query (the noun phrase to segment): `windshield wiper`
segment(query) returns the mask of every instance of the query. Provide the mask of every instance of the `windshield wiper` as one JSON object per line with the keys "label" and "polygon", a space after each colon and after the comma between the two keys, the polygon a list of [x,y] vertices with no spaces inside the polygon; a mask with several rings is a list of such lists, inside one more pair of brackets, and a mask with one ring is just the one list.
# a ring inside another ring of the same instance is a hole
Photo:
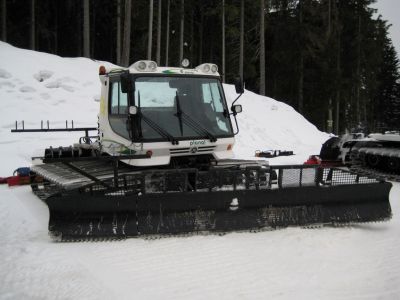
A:
{"label": "windshield wiper", "polygon": [[[169,141],[174,145],[178,145],[179,141],[167,131],[161,127],[155,122],[146,116],[141,112],[140,101],[140,91],[138,91],[138,114],[139,118],[143,120],[154,130],[163,137],[165,138]],[[139,136],[143,137],[143,135],[141,131]]]}
{"label": "windshield wiper", "polygon": [[183,112],[181,108],[179,99],[178,92],[176,92],[176,99],[177,111],[176,116],[178,117],[179,121],[179,125],[181,136],[183,136],[183,129],[182,116]]}
{"label": "windshield wiper", "polygon": [[181,108],[180,103],[180,99],[178,95],[178,92],[176,92],[177,112],[175,115],[179,118],[179,123],[182,136],[183,134],[182,121],[184,122],[199,134],[207,136],[208,139],[210,139],[210,142],[216,142],[217,140],[218,139],[198,122],[185,113]]}

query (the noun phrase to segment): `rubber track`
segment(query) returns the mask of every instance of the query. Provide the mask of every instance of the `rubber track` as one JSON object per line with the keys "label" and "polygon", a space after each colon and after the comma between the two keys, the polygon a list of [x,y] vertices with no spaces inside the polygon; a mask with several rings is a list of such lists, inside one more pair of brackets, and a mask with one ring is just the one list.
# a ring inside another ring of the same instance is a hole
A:
{"label": "rubber track", "polygon": [[384,172],[380,170],[368,167],[358,163],[357,163],[350,165],[350,171],[353,172],[357,173],[364,176],[368,176],[377,178],[378,180],[382,180],[396,182],[400,182],[400,175],[397,174]]}

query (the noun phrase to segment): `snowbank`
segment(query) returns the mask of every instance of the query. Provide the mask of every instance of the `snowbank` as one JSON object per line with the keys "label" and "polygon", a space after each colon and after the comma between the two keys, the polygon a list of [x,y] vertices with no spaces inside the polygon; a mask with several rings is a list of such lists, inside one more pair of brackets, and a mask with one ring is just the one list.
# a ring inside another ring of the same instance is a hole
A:
{"label": "snowbank", "polygon": [[[295,152],[295,157],[276,158],[270,160],[270,164],[283,163],[303,163],[310,154],[318,154],[322,145],[329,137],[329,135],[320,131],[295,110],[291,106],[268,97],[261,96],[247,90],[235,104],[242,104],[243,108],[243,112],[237,115],[239,126],[239,133],[237,137],[237,143],[234,149],[237,157],[249,158],[254,157],[255,150],[290,150]],[[224,89],[229,103],[231,103],[237,96],[235,89],[233,85],[224,85]]]}
{"label": "snowbank", "polygon": [[74,120],[74,126],[95,126],[97,121],[97,114],[99,109],[100,87],[98,72],[99,65],[112,65],[104,62],[95,61],[85,58],[64,58],[54,55],[16,48],[4,42],[0,42],[0,109],[1,113],[0,124],[0,157],[7,157],[0,166],[0,176],[6,176],[19,166],[29,166],[31,157],[36,149],[42,149],[49,146],[67,146],[76,143],[81,133],[35,133],[31,134],[21,133],[10,133],[11,129],[15,127],[15,121],[25,120],[25,128],[39,128],[43,119],[45,125],[48,119],[52,128],[65,127],[65,121]]}

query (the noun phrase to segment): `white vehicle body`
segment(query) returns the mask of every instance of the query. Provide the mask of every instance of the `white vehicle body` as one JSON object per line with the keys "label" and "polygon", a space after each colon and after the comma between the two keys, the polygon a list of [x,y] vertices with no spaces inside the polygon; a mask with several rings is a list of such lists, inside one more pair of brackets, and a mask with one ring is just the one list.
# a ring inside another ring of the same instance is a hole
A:
{"label": "white vehicle body", "polygon": [[[399,132],[386,132],[384,133],[370,133],[367,138],[362,134],[355,134],[342,137],[340,149],[340,158],[344,164],[351,164],[355,157],[352,157],[352,151],[354,150],[358,151],[356,157],[358,157],[364,162],[371,163],[375,161],[378,163],[379,159],[384,158],[389,159],[391,158],[400,159],[400,150],[399,146],[400,140],[400,136]],[[396,167],[400,164],[397,162]]]}
{"label": "white vehicle body", "polygon": [[369,137],[375,139],[375,140],[384,141],[400,142],[400,132],[385,132],[384,134],[380,133],[373,133],[369,135]]}
{"label": "white vehicle body", "polygon": [[[210,64],[204,64],[192,69],[180,68],[158,67],[153,61],[139,61],[125,69],[116,69],[102,70],[99,75],[102,86],[100,103],[99,124],[99,141],[101,151],[111,155],[132,154],[146,154],[152,157],[148,159],[131,159],[123,162],[136,166],[157,166],[170,164],[171,157],[203,155],[207,154],[211,155],[217,160],[232,158],[233,154],[234,136],[229,113],[216,65]],[[127,128],[126,124],[129,118],[138,118],[137,111],[157,125],[151,127],[140,119],[140,132],[141,138],[135,138],[131,136],[130,130],[139,130],[134,128]],[[179,114],[180,107],[184,107],[183,111],[195,108],[195,112],[189,117],[198,128],[193,128],[184,123]],[[128,93],[121,92],[121,74],[128,74],[132,80],[132,92]],[[186,93],[180,85],[187,82],[194,88]],[[165,137],[163,133],[173,136],[175,143]],[[211,126],[207,118],[211,118],[216,125]],[[211,110],[207,112],[202,106],[211,106]],[[199,104],[195,105],[189,102],[196,100]],[[178,88],[172,87],[177,84]]]}

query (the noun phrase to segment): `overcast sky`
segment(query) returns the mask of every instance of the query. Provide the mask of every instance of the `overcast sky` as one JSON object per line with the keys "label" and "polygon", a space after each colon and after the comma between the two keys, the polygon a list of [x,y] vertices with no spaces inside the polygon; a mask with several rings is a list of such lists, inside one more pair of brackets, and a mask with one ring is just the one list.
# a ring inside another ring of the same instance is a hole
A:
{"label": "overcast sky", "polygon": [[381,14],[383,19],[388,21],[392,25],[389,30],[390,36],[392,40],[394,46],[399,58],[400,56],[400,0],[377,0],[377,2],[371,6],[378,9],[378,14]]}

